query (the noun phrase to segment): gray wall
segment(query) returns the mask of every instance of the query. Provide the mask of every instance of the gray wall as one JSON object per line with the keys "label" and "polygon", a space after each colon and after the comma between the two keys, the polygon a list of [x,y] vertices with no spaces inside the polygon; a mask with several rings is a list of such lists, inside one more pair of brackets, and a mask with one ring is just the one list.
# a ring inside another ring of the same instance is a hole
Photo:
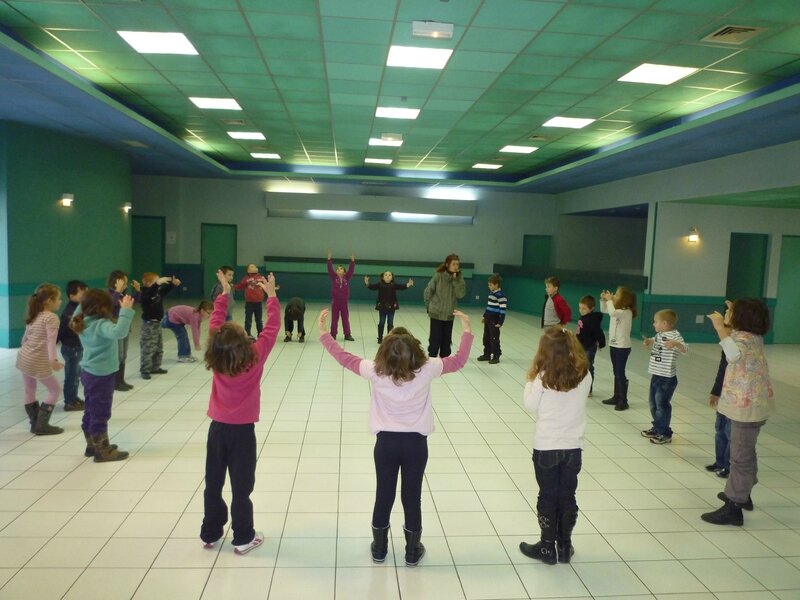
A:
{"label": "gray wall", "polygon": [[644,274],[647,233],[647,219],[602,217],[573,215],[560,215],[558,219],[558,228],[554,242],[555,252],[555,266],[560,269],[579,270],[589,270],[640,275]]}

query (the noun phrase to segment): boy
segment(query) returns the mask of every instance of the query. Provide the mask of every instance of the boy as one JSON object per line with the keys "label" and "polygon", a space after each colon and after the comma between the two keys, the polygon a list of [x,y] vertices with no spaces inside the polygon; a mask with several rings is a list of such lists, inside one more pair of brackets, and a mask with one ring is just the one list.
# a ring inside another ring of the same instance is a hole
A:
{"label": "boy", "polygon": [[254,339],[251,332],[253,318],[255,318],[257,334],[258,336],[263,329],[262,318],[263,311],[264,293],[258,283],[266,281],[264,277],[260,274],[256,265],[251,263],[247,267],[247,275],[238,283],[232,287],[237,290],[245,290],[245,329],[248,336]]}
{"label": "boy", "polygon": [[77,280],[70,280],[66,286],[66,290],[69,301],[61,314],[59,330],[57,336],[57,342],[61,342],[61,354],[64,360],[64,377],[63,390],[65,411],[84,411],[84,401],[78,397],[78,388],[81,371],[80,363],[83,355],[83,348],[77,334],[70,328],[69,324],[77,307],[81,302],[88,287],[87,283]]}
{"label": "boy", "polygon": [[490,292],[488,296],[487,305],[482,320],[484,327],[483,341],[484,351],[477,361],[487,361],[491,364],[498,364],[501,353],[500,342],[500,329],[503,325],[507,308],[507,299],[501,289],[502,279],[500,275],[496,273],[488,277],[488,288]]}
{"label": "boy", "polygon": [[[227,283],[231,283],[233,279],[234,270],[231,266],[223,265],[219,269],[223,274]],[[232,293],[228,295],[228,301],[226,317],[226,322],[232,320],[233,305],[236,304]],[[217,282],[213,287],[211,293],[211,301],[214,302],[219,295],[224,291],[221,283]]]}
{"label": "boy", "polygon": [[285,335],[284,342],[290,342],[292,338],[293,328],[293,322],[297,320],[298,336],[298,341],[303,344],[305,340],[304,318],[305,308],[304,300],[298,297],[294,297],[287,303],[284,314]]}
{"label": "boy", "polygon": [[142,275],[141,297],[142,315],[142,325],[140,333],[140,373],[142,378],[147,380],[151,379],[151,374],[166,374],[167,370],[160,368],[163,356],[163,339],[161,329],[161,322],[164,316],[163,298],[175,287],[180,284],[180,280],[174,276],[168,277],[160,277],[155,273],[149,272]]}
{"label": "boy", "polygon": [[671,415],[671,399],[678,382],[676,375],[678,353],[684,354],[689,350],[679,332],[674,329],[677,322],[677,314],[671,310],[661,310],[655,313],[653,325],[657,334],[652,338],[644,337],[644,344],[651,352],[647,371],[652,375],[650,387],[649,400],[653,427],[640,433],[644,437],[649,438],[651,443],[658,444],[671,443],[673,432],[670,427]]}
{"label": "boy", "polygon": [[546,293],[542,313],[541,328],[557,325],[565,325],[571,321],[571,309],[563,297],[559,294],[560,282],[559,278],[555,277],[548,277],[545,281],[545,287]]}
{"label": "boy", "polygon": [[[580,299],[579,304],[580,319],[578,320],[577,337],[583,348],[589,361],[589,371],[592,377],[592,383],[594,379],[594,362],[597,351],[605,347],[606,343],[605,336],[601,326],[603,314],[594,312],[595,304],[595,298],[589,294]],[[592,396],[592,386],[590,386],[589,398]]]}

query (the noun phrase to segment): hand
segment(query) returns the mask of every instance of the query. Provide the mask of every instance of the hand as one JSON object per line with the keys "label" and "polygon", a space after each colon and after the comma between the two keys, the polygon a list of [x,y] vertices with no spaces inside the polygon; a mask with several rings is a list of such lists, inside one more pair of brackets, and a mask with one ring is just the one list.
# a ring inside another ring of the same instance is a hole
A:
{"label": "hand", "polygon": [[325,308],[320,313],[318,317],[317,324],[319,330],[321,334],[327,333],[328,331],[326,320],[329,313],[329,309]]}
{"label": "hand", "polygon": [[719,332],[725,328],[723,315],[718,312],[719,311],[715,311],[707,316],[711,322],[715,330]]}
{"label": "hand", "polygon": [[134,289],[135,291],[139,292],[141,288],[141,283],[136,280],[132,280],[131,279],[130,284]]}
{"label": "hand", "polygon": [[459,318],[461,322],[463,331],[466,333],[471,333],[471,324],[469,318],[466,314],[461,311],[457,309],[453,311],[453,315]]}
{"label": "hand", "polygon": [[222,294],[230,294],[231,290],[231,286],[227,279],[225,274],[222,270],[218,270],[216,274],[217,274],[217,278],[222,288]]}
{"label": "hand", "polygon": [[327,259],[330,260],[332,259],[332,251],[329,249],[327,252]]}
{"label": "hand", "polygon": [[675,340],[666,340],[664,343],[665,348],[670,349],[680,348],[683,345],[681,344]]}
{"label": "hand", "polygon": [[134,298],[129,295],[125,295],[120,298],[120,306],[123,308],[132,308],[132,307],[134,303]]}
{"label": "hand", "polygon": [[352,263],[353,262],[355,261],[355,255],[351,253],[350,259]]}
{"label": "hand", "polygon": [[649,338],[645,337],[643,339],[643,343],[645,347],[650,348],[653,344],[653,338]]}
{"label": "hand", "polygon": [[173,285],[178,286],[181,284],[181,280],[175,276],[172,276],[171,279]]}
{"label": "hand", "polygon": [[368,286],[369,284],[369,276],[365,275],[364,278],[364,284]]}
{"label": "hand", "polygon": [[460,271],[454,271],[456,272],[452,272],[452,276],[454,280],[456,278],[460,275]]}
{"label": "hand", "polygon": [[54,359],[49,361],[50,368],[54,371],[58,371],[63,369],[64,367],[65,366],[56,359]]}
{"label": "hand", "polygon": [[716,408],[718,404],[719,400],[719,396],[718,396],[711,394],[708,400],[710,408],[711,407]]}
{"label": "hand", "polygon": [[410,278],[407,282],[406,287],[408,288],[413,287],[414,283],[413,279]]}
{"label": "hand", "polygon": [[162,276],[157,279],[155,283],[158,285],[161,285],[172,282],[172,277]]}
{"label": "hand", "polygon": [[495,327],[497,328],[501,328],[501,325],[500,324],[496,324]]}
{"label": "hand", "polygon": [[276,297],[276,290],[275,279],[274,274],[270,272],[265,280],[263,277],[256,284],[266,293],[268,297]]}

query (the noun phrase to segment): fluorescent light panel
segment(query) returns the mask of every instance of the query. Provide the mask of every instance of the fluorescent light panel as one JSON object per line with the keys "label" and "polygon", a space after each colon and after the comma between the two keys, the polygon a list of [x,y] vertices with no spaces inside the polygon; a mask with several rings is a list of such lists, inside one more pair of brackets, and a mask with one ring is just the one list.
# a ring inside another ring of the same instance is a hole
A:
{"label": "fluorescent light panel", "polygon": [[412,37],[420,37],[438,39],[452,39],[454,27],[452,23],[448,23],[433,21],[412,21]]}
{"label": "fluorescent light panel", "polygon": [[188,98],[199,108],[204,109],[236,110],[243,110],[235,99],[231,98],[215,98],[193,97]]}
{"label": "fluorescent light panel", "polygon": [[408,222],[429,222],[437,220],[437,215],[433,214],[397,212],[391,212],[390,214],[393,220]]}
{"label": "fluorescent light panel", "polygon": [[393,107],[377,107],[375,116],[381,118],[406,119],[415,119],[419,116],[420,109],[401,108]]}
{"label": "fluorescent light panel", "polygon": [[662,85],[668,85],[686,77],[698,71],[697,68],[675,66],[645,63],[619,78],[617,81],[655,84]]}
{"label": "fluorescent light panel", "polygon": [[171,32],[148,32],[126,31],[116,31],[120,36],[139,53],[146,54],[168,54],[191,55],[198,55],[198,52],[183,33]]}
{"label": "fluorescent light panel", "polygon": [[500,152],[513,153],[525,154],[529,154],[539,149],[536,147],[520,146],[512,145],[508,145],[500,149]]}
{"label": "fluorescent light panel", "polygon": [[230,137],[234,139],[245,140],[264,140],[266,139],[263,133],[257,132],[227,132]]}
{"label": "fluorescent light panel", "polygon": [[391,46],[387,59],[387,66],[432,69],[443,69],[447,63],[452,53],[452,49],[443,49],[401,46]]}
{"label": "fluorescent light panel", "polygon": [[380,146],[399,147],[403,144],[402,140],[389,140],[378,138],[369,138],[369,146]]}
{"label": "fluorescent light panel", "polygon": [[281,158],[279,154],[273,153],[261,153],[255,152],[257,153],[251,153],[251,157],[258,159],[279,159]]}
{"label": "fluorescent light panel", "polygon": [[499,164],[477,163],[472,166],[472,168],[479,169],[494,170],[498,169],[502,167],[503,166]]}
{"label": "fluorescent light panel", "polygon": [[429,187],[424,193],[425,198],[432,199],[452,200],[473,201],[478,200],[476,190],[472,188],[447,186],[437,186]]}
{"label": "fluorescent light panel", "polygon": [[580,129],[590,124],[596,120],[594,119],[559,117],[555,117],[542,124],[546,127],[560,127],[565,128]]}
{"label": "fluorescent light panel", "polygon": [[392,164],[393,160],[392,159],[370,158],[365,158],[364,162],[367,164],[381,164],[388,165]]}
{"label": "fluorescent light panel", "polygon": [[310,209],[308,212],[310,217],[315,219],[342,220],[355,220],[359,215],[359,211],[332,210]]}

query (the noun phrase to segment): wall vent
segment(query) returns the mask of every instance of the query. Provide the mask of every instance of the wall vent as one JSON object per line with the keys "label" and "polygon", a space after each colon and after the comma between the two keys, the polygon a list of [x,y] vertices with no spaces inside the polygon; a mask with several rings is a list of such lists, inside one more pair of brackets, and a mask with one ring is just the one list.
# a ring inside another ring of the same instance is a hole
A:
{"label": "wall vent", "polygon": [[740,45],[750,40],[767,29],[747,26],[726,25],[702,38],[701,41],[736,45]]}

